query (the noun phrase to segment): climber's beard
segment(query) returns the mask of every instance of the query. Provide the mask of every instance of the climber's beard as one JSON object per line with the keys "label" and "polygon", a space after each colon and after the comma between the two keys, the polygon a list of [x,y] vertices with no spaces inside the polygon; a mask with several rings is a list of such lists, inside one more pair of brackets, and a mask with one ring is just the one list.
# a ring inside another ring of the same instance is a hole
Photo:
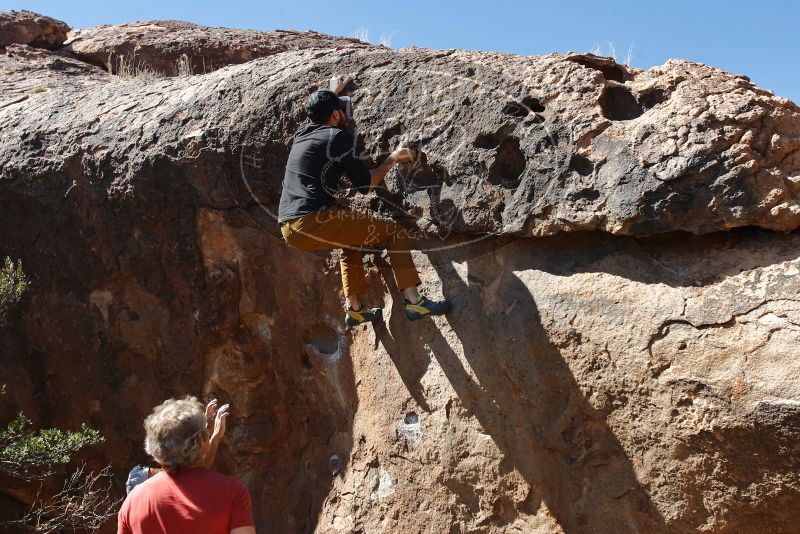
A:
{"label": "climber's beard", "polygon": [[346,129],[347,125],[347,119],[344,113],[340,112],[339,114],[339,118],[337,126],[342,129]]}

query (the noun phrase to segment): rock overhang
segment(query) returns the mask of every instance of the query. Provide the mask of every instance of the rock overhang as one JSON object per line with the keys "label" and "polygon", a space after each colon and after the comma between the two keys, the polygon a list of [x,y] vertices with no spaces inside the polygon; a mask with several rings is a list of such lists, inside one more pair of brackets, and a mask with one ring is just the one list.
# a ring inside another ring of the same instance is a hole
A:
{"label": "rock overhang", "polygon": [[[304,120],[303,105],[306,95],[338,72],[355,77],[348,91],[354,102],[358,154],[369,164],[377,163],[401,142],[415,142],[423,155],[412,164],[396,168],[375,196],[345,199],[353,205],[408,224],[426,236],[460,233],[483,235],[543,236],[580,230],[639,236],[675,232],[708,233],[747,225],[788,232],[800,226],[800,109],[793,103],[757,87],[748,80],[702,64],[676,59],[643,72],[592,54],[554,54],[538,56],[412,48],[394,50],[355,43],[331,47],[331,37],[305,33],[303,50],[274,50],[266,56],[199,75],[150,80],[124,79],[86,72],[87,83],[75,89],[76,74],[63,75],[52,61],[44,69],[52,89],[0,109],[0,121],[8,131],[6,176],[21,159],[29,163],[42,141],[25,135],[47,113],[54,129],[68,130],[61,146],[48,140],[48,152],[65,156],[71,133],[82,141],[69,157],[92,160],[113,132],[117,145],[128,147],[112,171],[117,181],[134,179],[138,168],[130,162],[164,156],[176,167],[198,158],[224,156],[233,164],[244,155],[267,163],[248,172],[229,167],[226,172],[258,183],[249,202],[273,206],[293,133]],[[4,71],[20,67],[13,62],[32,61],[19,52],[4,57]],[[70,93],[59,91],[58,78],[73,84]],[[8,151],[22,137],[21,150]]]}

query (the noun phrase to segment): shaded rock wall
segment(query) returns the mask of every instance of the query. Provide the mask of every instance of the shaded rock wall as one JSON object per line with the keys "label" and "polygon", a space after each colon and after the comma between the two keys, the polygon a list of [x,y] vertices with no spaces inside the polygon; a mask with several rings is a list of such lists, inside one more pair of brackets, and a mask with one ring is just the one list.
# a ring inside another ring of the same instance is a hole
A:
{"label": "shaded rock wall", "polygon": [[[15,318],[2,328],[0,375],[10,387],[4,414],[19,409],[36,416],[36,423],[73,428],[84,420],[102,431],[107,443],[89,452],[90,466],[112,461],[121,485],[130,466],[147,459],[142,450],[142,421],[157,400],[190,393],[234,403],[227,438],[216,467],[240,477],[249,487],[260,527],[310,531],[329,483],[326,450],[333,445],[346,456],[349,433],[347,416],[356,404],[347,357],[324,373],[308,374],[317,363],[305,344],[314,325],[339,323],[335,273],[325,273],[327,262],[292,251],[237,212],[195,208],[196,194],[180,180],[177,187],[138,188],[137,193],[151,197],[147,204],[105,198],[91,185],[73,187],[65,202],[53,203],[3,190],[3,252],[22,260],[33,281],[30,299]],[[302,289],[285,293],[287,276]],[[333,332],[323,327],[322,336]]]}
{"label": "shaded rock wall", "polygon": [[[243,478],[251,492],[259,528],[284,532],[794,532],[800,525],[797,471],[798,331],[798,107],[740,78],[703,65],[676,60],[644,72],[589,55],[530,57],[455,51],[389,50],[305,35],[300,51],[290,37],[274,55],[200,75],[154,80],[116,78],[76,58],[14,43],[0,59],[0,254],[22,259],[34,282],[29,298],[0,330],[0,376],[12,385],[0,415],[22,408],[43,423],[66,426],[89,420],[109,441],[86,456],[93,466],[112,460],[121,483],[130,464],[143,460],[141,422],[152,406],[169,396],[191,393],[233,402],[233,417],[216,467]],[[457,308],[449,317],[409,325],[387,293],[395,292],[382,257],[370,272],[371,302],[386,304],[386,324],[343,330],[336,257],[293,250],[283,245],[273,215],[292,132],[301,124],[303,98],[330,75],[343,71],[355,74],[354,96],[360,156],[375,163],[402,140],[416,140],[425,155],[412,166],[394,170],[379,194],[340,200],[416,229],[418,263],[431,293],[452,298]],[[135,32],[106,26],[81,32],[98,37],[97,52],[147,41],[149,56],[170,65],[176,52],[159,35],[172,23],[175,44],[201,36],[224,43],[222,31],[170,22],[139,24]],[[282,33],[255,34],[253,39],[284,40]]]}

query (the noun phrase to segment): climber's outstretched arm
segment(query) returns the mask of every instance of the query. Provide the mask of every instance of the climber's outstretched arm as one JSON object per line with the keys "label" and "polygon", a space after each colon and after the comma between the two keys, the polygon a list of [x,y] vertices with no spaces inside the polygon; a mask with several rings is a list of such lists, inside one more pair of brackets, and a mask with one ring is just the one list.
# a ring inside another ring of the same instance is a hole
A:
{"label": "climber's outstretched arm", "polygon": [[201,462],[202,466],[210,469],[213,465],[219,445],[225,433],[227,416],[229,415],[230,405],[226,404],[217,408],[218,403],[217,399],[213,399],[206,407],[207,431],[210,435],[208,448],[203,457]]}
{"label": "climber's outstretched arm", "polygon": [[[397,163],[404,163],[415,160],[416,154],[414,150],[400,146],[389,157],[376,168],[369,170],[369,191],[374,190],[384,179],[389,170]],[[364,173],[363,166],[353,157],[345,158],[342,162],[345,171],[351,179],[358,187],[360,191],[365,192],[363,188],[365,184],[366,180],[360,178]],[[328,88],[332,91],[339,95],[353,79],[345,75],[336,75],[329,80]]]}
{"label": "climber's outstretched arm", "polygon": [[377,167],[369,171],[370,173],[370,191],[374,190],[384,179],[389,170],[397,163],[406,163],[412,161],[416,155],[414,150],[407,148],[400,147],[395,150],[386,160]]}

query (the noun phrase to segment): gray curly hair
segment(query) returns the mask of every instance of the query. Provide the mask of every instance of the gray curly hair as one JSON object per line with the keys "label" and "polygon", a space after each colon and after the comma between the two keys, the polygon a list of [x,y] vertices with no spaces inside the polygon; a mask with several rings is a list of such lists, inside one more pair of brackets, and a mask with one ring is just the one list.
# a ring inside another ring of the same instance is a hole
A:
{"label": "gray curly hair", "polygon": [[170,399],[155,407],[152,413],[143,421],[146,434],[144,445],[145,451],[163,466],[169,470],[194,463],[197,459],[201,451],[202,440],[197,439],[198,435],[205,430],[207,424],[204,405],[195,396],[188,396],[183,399]]}

